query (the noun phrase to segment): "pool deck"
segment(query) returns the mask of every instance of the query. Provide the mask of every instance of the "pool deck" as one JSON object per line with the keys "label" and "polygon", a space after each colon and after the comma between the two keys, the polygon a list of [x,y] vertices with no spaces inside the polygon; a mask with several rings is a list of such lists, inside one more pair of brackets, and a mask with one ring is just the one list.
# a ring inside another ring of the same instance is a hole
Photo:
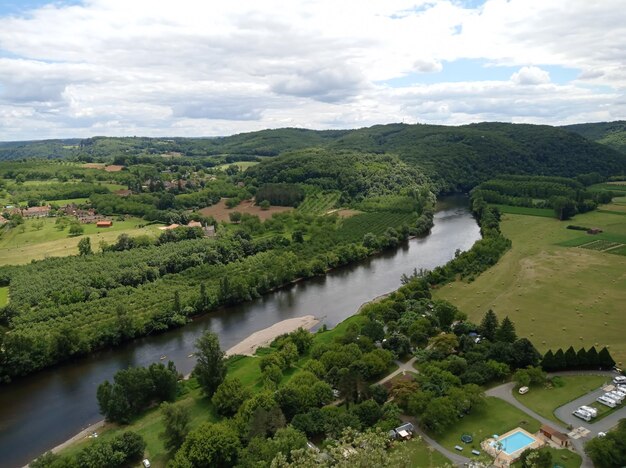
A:
{"label": "pool deck", "polygon": [[[543,446],[546,443],[538,437],[519,427],[518,427],[500,435],[497,439],[493,438],[488,438],[481,443],[481,446],[485,452],[494,457],[493,465],[497,467],[508,467],[514,463],[525,450],[539,448]],[[518,432],[522,433],[534,441],[510,453],[505,452],[504,450],[498,451],[492,444],[499,440],[502,440]]]}

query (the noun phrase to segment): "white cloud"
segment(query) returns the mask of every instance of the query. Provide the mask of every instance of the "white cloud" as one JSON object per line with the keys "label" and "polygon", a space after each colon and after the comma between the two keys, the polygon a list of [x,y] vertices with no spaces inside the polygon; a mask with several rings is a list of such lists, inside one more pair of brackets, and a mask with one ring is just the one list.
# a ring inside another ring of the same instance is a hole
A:
{"label": "white cloud", "polygon": [[[215,135],[288,125],[315,128],[353,127],[401,120],[452,124],[485,120],[555,123],[626,118],[626,42],[615,39],[626,36],[626,13],[621,0],[489,0],[478,9],[464,8],[461,2],[444,0],[375,0],[368,2],[319,0],[234,2],[191,0],[87,0],[81,5],[64,6],[56,3],[32,11],[24,17],[0,17],[0,140],[100,134],[187,135]],[[396,88],[375,83],[414,74],[435,79],[449,63],[459,59],[478,59],[519,69],[508,80],[437,84]],[[560,85],[550,65],[581,70],[576,80]]]}
{"label": "white cloud", "polygon": [[519,85],[535,85],[546,84],[551,82],[549,73],[541,68],[533,66],[525,66],[511,76],[511,81]]}

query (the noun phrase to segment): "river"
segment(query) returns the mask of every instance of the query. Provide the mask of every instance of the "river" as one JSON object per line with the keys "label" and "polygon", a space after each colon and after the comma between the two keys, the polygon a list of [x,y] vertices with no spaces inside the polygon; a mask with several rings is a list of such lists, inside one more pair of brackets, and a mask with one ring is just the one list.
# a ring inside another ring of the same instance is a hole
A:
{"label": "river", "polygon": [[467,197],[448,197],[439,202],[433,229],[428,236],[410,240],[397,249],[333,271],[326,276],[297,283],[250,302],[222,309],[198,318],[184,327],[155,336],[141,338],[115,349],[96,353],[90,356],[43,371],[0,388],[0,467],[21,466],[40,454],[66,440],[84,428],[100,420],[96,398],[96,387],[106,379],[111,379],[117,370],[131,366],[143,366],[159,361],[162,355],[173,361],[180,372],[189,373],[196,361],[187,357],[194,351],[194,341],[208,329],[219,335],[222,348],[228,349],[254,332],[289,318],[310,314],[320,318],[320,323],[332,327],[354,314],[361,304],[400,287],[400,278],[403,273],[410,274],[414,268],[433,268],[449,261],[457,249],[466,250],[480,237],[479,230],[467,207]]}

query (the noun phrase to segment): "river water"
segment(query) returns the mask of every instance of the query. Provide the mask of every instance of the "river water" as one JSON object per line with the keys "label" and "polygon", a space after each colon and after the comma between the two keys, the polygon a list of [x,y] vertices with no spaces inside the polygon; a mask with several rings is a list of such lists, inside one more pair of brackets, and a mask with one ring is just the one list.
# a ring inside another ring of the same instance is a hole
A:
{"label": "river water", "polygon": [[117,370],[131,366],[143,366],[159,361],[161,356],[174,361],[179,371],[186,374],[192,370],[195,360],[187,357],[194,351],[194,341],[208,329],[219,335],[222,349],[228,349],[254,332],[286,319],[310,314],[320,318],[321,323],[332,327],[355,313],[363,303],[399,287],[402,273],[410,274],[414,268],[433,268],[449,261],[457,249],[467,250],[480,238],[479,229],[467,207],[467,197],[447,197],[439,202],[433,229],[428,236],[411,240],[397,249],[331,272],[326,276],[297,283],[250,302],[222,309],[199,318],[184,327],[159,335],[142,338],[115,349],[101,352],[36,374],[0,387],[0,467],[21,466],[40,454],[66,440],[84,428],[100,420],[96,398],[96,387],[106,379],[111,379]]}

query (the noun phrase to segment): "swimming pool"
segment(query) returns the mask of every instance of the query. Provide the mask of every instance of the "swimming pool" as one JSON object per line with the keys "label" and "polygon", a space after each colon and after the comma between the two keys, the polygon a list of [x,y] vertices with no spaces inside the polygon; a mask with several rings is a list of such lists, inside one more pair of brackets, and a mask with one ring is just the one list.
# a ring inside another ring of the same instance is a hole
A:
{"label": "swimming pool", "polygon": [[503,451],[507,454],[510,455],[520,450],[533,443],[535,440],[534,438],[529,436],[523,432],[518,430],[518,431],[511,434],[491,444],[495,446],[496,443],[499,442]]}

